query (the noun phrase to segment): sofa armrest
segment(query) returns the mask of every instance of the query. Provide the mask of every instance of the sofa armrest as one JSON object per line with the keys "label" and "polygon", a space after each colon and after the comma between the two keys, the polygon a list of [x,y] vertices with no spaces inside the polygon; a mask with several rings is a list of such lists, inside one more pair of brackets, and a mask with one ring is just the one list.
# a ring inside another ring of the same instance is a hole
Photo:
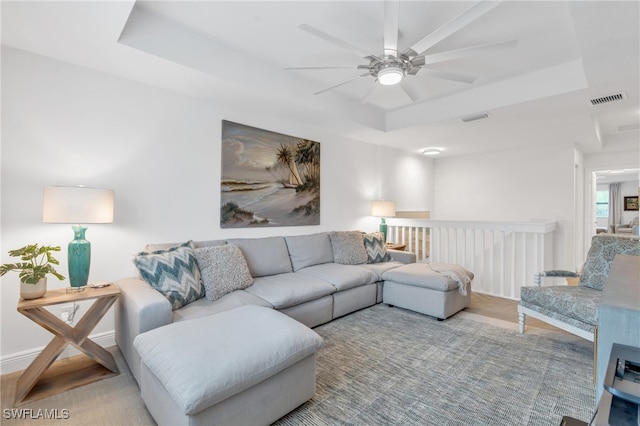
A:
{"label": "sofa armrest", "polygon": [[115,339],[127,363],[135,378],[139,379],[139,357],[133,345],[133,341],[138,334],[172,323],[172,308],[170,302],[160,293],[143,280],[139,278],[126,278],[117,281],[121,294],[115,306]]}
{"label": "sofa armrest", "polygon": [[416,257],[415,253],[410,252],[406,251],[391,249],[387,249],[391,256],[393,260],[395,260],[406,264],[411,263],[416,263]]}
{"label": "sofa armrest", "polygon": [[557,277],[574,278],[579,277],[579,274],[575,272],[562,270],[550,270],[548,271],[544,271],[534,274],[534,281],[535,285],[540,286],[544,277]]}

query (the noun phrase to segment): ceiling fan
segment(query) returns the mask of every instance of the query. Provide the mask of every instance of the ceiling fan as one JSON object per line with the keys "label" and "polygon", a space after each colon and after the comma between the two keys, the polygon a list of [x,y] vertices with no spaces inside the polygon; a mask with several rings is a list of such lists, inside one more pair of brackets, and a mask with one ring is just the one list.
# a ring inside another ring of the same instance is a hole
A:
{"label": "ceiling fan", "polygon": [[[419,71],[432,77],[472,84],[477,78],[470,76],[429,68],[427,67],[432,64],[499,51],[516,46],[517,40],[486,44],[427,55],[427,51],[438,43],[471,23],[497,6],[500,1],[479,1],[445,24],[402,52],[398,51],[399,0],[385,0],[384,5],[383,43],[383,55],[373,55],[307,24],[300,24],[299,28],[311,34],[350,51],[367,60],[368,64],[358,65],[356,69],[362,69],[367,71],[314,93],[316,95],[339,87],[362,77],[375,77],[374,83],[363,97],[363,101],[367,99],[374,87],[376,82],[385,85],[399,84],[412,101],[418,101],[421,97],[419,93],[406,77],[410,75],[416,75]],[[350,66],[301,66],[297,67],[284,67],[288,70],[339,69],[353,68]]]}

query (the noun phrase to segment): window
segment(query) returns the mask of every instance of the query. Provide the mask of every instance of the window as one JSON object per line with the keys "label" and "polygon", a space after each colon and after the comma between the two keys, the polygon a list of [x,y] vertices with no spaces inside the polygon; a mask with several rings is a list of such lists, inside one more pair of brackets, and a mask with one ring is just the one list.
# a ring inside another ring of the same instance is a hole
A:
{"label": "window", "polygon": [[609,216],[609,190],[596,190],[596,217],[601,218],[605,218]]}

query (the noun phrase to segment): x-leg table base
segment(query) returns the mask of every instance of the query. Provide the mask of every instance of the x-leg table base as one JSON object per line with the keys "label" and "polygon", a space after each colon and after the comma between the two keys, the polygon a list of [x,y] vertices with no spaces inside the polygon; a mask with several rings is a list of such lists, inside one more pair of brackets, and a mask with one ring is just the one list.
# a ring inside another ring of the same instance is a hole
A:
{"label": "x-leg table base", "polygon": [[[120,291],[115,285],[102,289],[88,289],[81,293],[68,293],[57,290],[49,291],[42,299],[21,300],[18,306],[18,311],[55,335],[51,341],[22,374],[17,383],[15,406],[40,399],[104,378],[119,374],[119,370],[112,355],[106,350],[87,337],[117,299]],[[78,301],[86,299],[96,299],[74,328],[47,310],[45,306]],[[80,356],[59,361],[52,366],[59,355],[63,352],[67,345],[72,345],[88,357]]]}

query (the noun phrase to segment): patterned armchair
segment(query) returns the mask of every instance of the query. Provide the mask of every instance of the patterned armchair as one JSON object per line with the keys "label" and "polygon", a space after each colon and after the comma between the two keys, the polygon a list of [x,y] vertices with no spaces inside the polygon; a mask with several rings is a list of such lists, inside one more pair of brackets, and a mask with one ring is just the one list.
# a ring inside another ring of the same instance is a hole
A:
{"label": "patterned armchair", "polygon": [[[567,271],[546,271],[536,274],[534,278],[535,286],[521,287],[521,300],[518,306],[520,333],[524,333],[526,315],[536,318],[564,330],[593,342],[598,318],[598,306],[610,268],[616,255],[621,254],[640,256],[640,239],[611,235],[597,235],[592,238],[592,244],[581,274]],[[541,286],[544,277],[579,277],[579,286]]]}

